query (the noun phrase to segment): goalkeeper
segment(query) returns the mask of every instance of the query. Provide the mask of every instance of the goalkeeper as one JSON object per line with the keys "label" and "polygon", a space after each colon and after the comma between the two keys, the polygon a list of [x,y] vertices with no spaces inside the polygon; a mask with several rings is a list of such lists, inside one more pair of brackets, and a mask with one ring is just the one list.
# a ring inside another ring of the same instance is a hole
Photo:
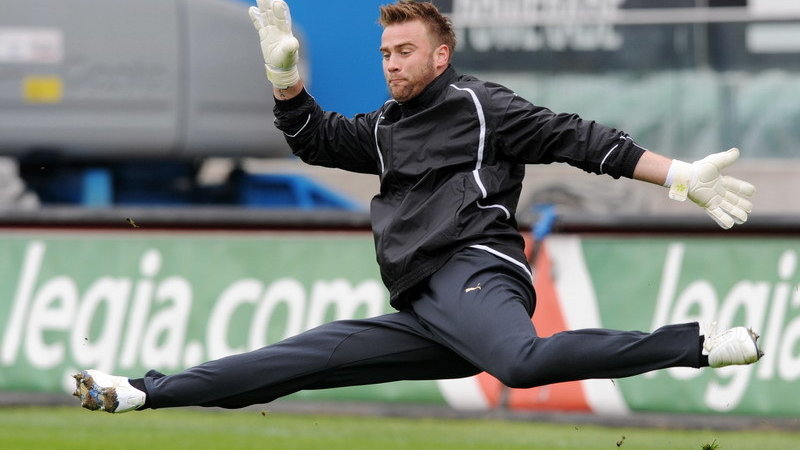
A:
{"label": "goalkeeper", "polygon": [[[196,405],[235,408],[266,402],[297,391],[413,379],[438,379],[462,377],[487,371],[508,386],[521,388],[580,379],[626,377],[668,367],[717,367],[754,363],[761,357],[755,332],[742,326],[701,336],[698,323],[670,324],[650,333],[601,329],[570,330],[546,338],[538,337],[531,321],[537,299],[514,216],[526,165],[563,162],[595,174],[633,178],[665,186],[671,199],[693,201],[725,230],[748,219],[754,186],[722,174],[740,155],[735,148],[692,163],[676,161],[639,147],[626,133],[572,115],[555,113],[527,101],[501,85],[458,74],[450,64],[456,43],[451,23],[430,3],[403,0],[380,9],[382,69],[392,98],[375,111],[350,118],[323,110],[306,90],[297,69],[298,43],[292,34],[289,8],[283,1],[262,0],[249,12],[260,37],[268,79],[272,82],[277,127],[283,131],[294,153],[307,163],[380,176],[380,190],[370,204],[377,260],[396,312],[368,319],[331,322],[264,348],[208,362],[170,376],[154,371],[133,380],[88,369],[76,374],[77,394],[86,408],[111,412]],[[357,79],[342,88],[358,90]]]}

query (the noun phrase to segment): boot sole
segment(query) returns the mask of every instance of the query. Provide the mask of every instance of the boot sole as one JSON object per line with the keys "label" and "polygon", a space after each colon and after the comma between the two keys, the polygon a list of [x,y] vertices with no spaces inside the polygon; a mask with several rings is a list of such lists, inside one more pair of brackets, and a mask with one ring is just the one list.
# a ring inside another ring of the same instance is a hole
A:
{"label": "boot sole", "polygon": [[82,371],[72,376],[76,381],[76,391],[72,394],[80,399],[82,407],[92,411],[101,410],[111,413],[115,411],[119,403],[115,389],[111,387],[104,388],[99,386],[88,371]]}
{"label": "boot sole", "polygon": [[751,362],[756,362],[761,359],[764,355],[763,351],[759,348],[758,343],[758,339],[761,337],[751,328],[747,328],[748,333],[756,349],[756,359]]}

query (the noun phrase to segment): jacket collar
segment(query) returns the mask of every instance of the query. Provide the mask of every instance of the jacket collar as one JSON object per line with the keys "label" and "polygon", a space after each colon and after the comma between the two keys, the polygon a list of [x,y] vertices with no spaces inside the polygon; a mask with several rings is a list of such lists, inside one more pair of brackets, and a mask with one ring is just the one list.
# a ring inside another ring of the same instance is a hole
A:
{"label": "jacket collar", "polygon": [[451,64],[444,72],[437,77],[417,96],[405,102],[399,103],[404,115],[413,114],[426,108],[431,105],[448,86],[456,80],[457,74]]}

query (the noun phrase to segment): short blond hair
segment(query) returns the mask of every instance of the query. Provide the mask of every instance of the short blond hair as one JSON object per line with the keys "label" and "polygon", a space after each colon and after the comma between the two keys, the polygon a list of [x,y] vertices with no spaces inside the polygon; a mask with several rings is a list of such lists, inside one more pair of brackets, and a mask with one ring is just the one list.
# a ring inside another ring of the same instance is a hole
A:
{"label": "short blond hair", "polygon": [[414,20],[419,20],[425,24],[430,32],[435,36],[437,45],[446,45],[450,50],[451,59],[455,50],[456,42],[455,33],[453,29],[451,20],[442,14],[434,4],[428,1],[400,0],[393,4],[380,6],[380,16],[378,22],[384,28],[390,25],[403,23]]}

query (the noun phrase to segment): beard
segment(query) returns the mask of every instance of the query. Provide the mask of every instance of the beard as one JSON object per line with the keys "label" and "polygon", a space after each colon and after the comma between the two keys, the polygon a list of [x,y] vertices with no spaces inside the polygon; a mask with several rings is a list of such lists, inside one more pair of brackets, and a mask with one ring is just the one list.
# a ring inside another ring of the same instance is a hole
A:
{"label": "beard", "polygon": [[435,77],[435,65],[432,57],[420,69],[418,73],[408,75],[404,77],[402,82],[394,84],[387,80],[388,88],[393,99],[399,102],[404,102],[412,99],[421,93]]}

